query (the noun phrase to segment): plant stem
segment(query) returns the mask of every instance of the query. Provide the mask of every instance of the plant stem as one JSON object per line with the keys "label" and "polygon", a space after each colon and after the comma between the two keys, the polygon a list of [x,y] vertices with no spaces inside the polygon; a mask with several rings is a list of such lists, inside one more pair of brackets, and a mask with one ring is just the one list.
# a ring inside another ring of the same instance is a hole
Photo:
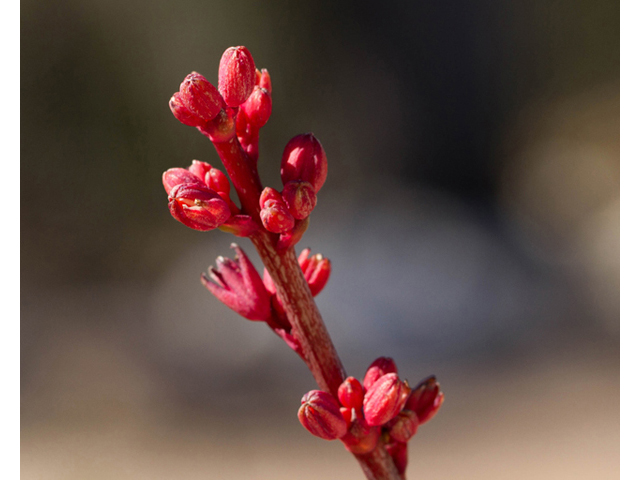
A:
{"label": "plant stem", "polygon": [[[337,397],[338,388],[345,378],[344,369],[302,272],[292,247],[281,253],[276,252],[277,236],[261,228],[251,239],[274,283],[292,327],[293,334],[300,343],[304,357],[319,387]],[[255,164],[248,156],[235,136],[230,141],[214,145],[237,191],[244,212],[252,217],[261,226],[259,203],[262,186]],[[356,456],[368,480],[402,480],[381,441],[371,453]]]}

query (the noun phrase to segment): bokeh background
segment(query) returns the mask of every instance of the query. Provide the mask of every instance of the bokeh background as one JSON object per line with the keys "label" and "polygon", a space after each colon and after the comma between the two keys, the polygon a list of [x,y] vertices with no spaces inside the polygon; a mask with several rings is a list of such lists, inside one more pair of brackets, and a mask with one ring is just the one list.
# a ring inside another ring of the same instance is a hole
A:
{"label": "bokeh background", "polygon": [[195,69],[215,82],[220,55],[230,45],[247,45],[259,66],[269,68],[274,85],[272,118],[262,132],[260,169],[265,184],[280,188],[279,159],[285,144],[293,135],[312,130],[324,145],[329,161],[329,176],[302,244],[333,259],[333,277],[317,300],[349,374],[360,377],[375,356],[392,356],[412,384],[435,372],[447,397],[440,414],[417,434],[410,447],[409,478],[476,479],[614,479],[619,473],[619,3],[590,0],[348,2],[259,1],[28,0],[21,2],[21,416],[22,476],[26,479],[360,479],[359,467],[338,442],[324,442],[303,431],[295,417],[300,397],[315,384],[303,365],[265,326],[235,317],[202,288],[197,277],[219,255],[229,255],[230,235],[189,231],[169,217],[160,177],[165,168],[188,165],[194,158],[221,165],[207,138],[174,120],[166,103],[185,75]]}

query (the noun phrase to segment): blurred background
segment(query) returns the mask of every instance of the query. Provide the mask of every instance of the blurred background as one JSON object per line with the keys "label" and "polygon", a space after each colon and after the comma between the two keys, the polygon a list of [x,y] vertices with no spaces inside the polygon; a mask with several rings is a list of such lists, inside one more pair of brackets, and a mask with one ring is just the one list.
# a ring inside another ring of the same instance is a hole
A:
{"label": "blurred background", "polygon": [[321,140],[329,158],[329,175],[303,243],[333,260],[333,277],[317,301],[349,374],[359,377],[378,355],[393,356],[410,384],[436,373],[447,398],[442,410],[410,443],[409,479],[615,479],[619,471],[619,4],[592,0],[460,2],[262,1],[26,0],[21,3],[21,466],[24,479],[362,479],[358,466],[338,442],[325,442],[308,434],[295,418],[300,399],[315,383],[303,364],[265,325],[243,320],[217,302],[199,283],[199,275],[219,255],[229,255],[230,234],[193,232],[171,218],[160,178],[163,171],[198,159],[221,165],[206,137],[174,120],[166,103],[185,75],[196,69],[216,84],[219,57],[228,46],[247,45],[259,67],[269,68],[273,83],[274,114],[262,132],[260,169],[265,185],[280,188],[279,159],[288,139],[311,130]]}

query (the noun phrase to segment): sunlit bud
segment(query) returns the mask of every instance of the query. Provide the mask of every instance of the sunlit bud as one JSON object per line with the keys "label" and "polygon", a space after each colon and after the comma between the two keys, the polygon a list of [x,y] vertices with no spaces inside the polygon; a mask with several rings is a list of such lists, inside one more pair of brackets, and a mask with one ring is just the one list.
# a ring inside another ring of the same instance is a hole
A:
{"label": "sunlit bud", "polygon": [[246,116],[249,122],[261,129],[267,122],[272,112],[272,101],[271,96],[266,89],[262,88],[256,86],[247,100],[242,104],[241,109],[244,110]]}
{"label": "sunlit bud", "polygon": [[230,247],[236,250],[236,260],[234,261],[228,258],[218,257],[216,261],[217,270],[210,266],[208,273],[213,281],[202,273],[201,280],[204,286],[223,303],[242,316],[250,320],[261,321],[267,320],[271,314],[271,295],[267,292],[257,271],[246,255],[238,245],[232,243]]}
{"label": "sunlit bud", "polygon": [[374,427],[367,425],[363,419],[354,415],[352,410],[352,415],[347,434],[341,438],[347,450],[355,454],[365,454],[374,450],[378,442],[380,435],[380,431],[379,427]]}
{"label": "sunlit bud", "polygon": [[204,182],[206,186],[218,193],[222,192],[228,195],[230,192],[230,184],[225,174],[220,170],[212,167],[209,163],[196,160],[193,160],[191,165],[188,170]]}
{"label": "sunlit bud", "polygon": [[397,368],[395,363],[391,357],[379,357],[370,365],[366,372],[363,382],[364,389],[367,390],[382,376],[388,373],[397,373]]}
{"label": "sunlit bud", "polygon": [[301,180],[310,183],[317,194],[327,178],[327,159],[323,147],[313,134],[309,133],[299,135],[291,139],[285,148],[281,163],[281,177],[284,185],[293,180]]}
{"label": "sunlit bud", "polygon": [[207,231],[215,229],[227,220],[231,214],[227,203],[215,192],[206,187],[201,183],[185,183],[177,185],[173,188],[169,194],[169,208],[173,217],[187,226],[193,229],[201,231]]}
{"label": "sunlit bud", "polygon": [[271,96],[272,92],[272,88],[270,75],[265,67],[257,73],[257,80],[256,84],[261,88],[265,89]]}
{"label": "sunlit bud", "polygon": [[284,203],[281,194],[276,190],[271,187],[265,187],[263,190],[259,199],[259,205],[261,209],[265,207],[267,200],[274,200],[280,203]]}
{"label": "sunlit bud", "polygon": [[248,237],[257,231],[259,227],[258,226],[249,215],[242,215],[238,214],[228,218],[230,219],[218,228],[225,232],[234,234],[239,237]]}
{"label": "sunlit bud", "polygon": [[206,186],[202,180],[191,172],[183,168],[171,168],[163,173],[162,178],[163,185],[167,193],[170,194],[174,187],[178,185],[187,183],[200,185],[204,188]]}
{"label": "sunlit bud", "polygon": [[295,220],[291,215],[283,202],[272,199],[265,202],[263,207],[260,212],[260,217],[265,228],[272,233],[282,233],[291,230],[295,224]]}
{"label": "sunlit bud", "polygon": [[307,219],[296,221],[293,229],[280,235],[276,247],[277,252],[282,252],[291,247],[295,245],[301,240],[309,225],[309,221],[310,217],[305,218]]}
{"label": "sunlit bud", "polygon": [[393,442],[384,446],[391,457],[397,470],[400,475],[404,475],[406,471],[407,466],[408,462],[408,454],[407,443],[401,442]]}
{"label": "sunlit bud", "polygon": [[236,133],[235,126],[234,113],[232,107],[228,107],[221,110],[215,118],[198,127],[201,133],[207,135],[210,140],[215,143],[223,143],[232,139]]}
{"label": "sunlit bud", "polygon": [[396,373],[388,373],[379,378],[366,392],[363,403],[363,410],[365,419],[370,426],[375,426],[382,425],[390,420],[394,417],[402,410],[411,391],[411,389],[406,382],[402,382]]}
{"label": "sunlit bud", "polygon": [[414,411],[417,415],[420,424],[423,424],[435,416],[444,400],[444,394],[441,392],[439,384],[436,380],[435,376],[431,376],[419,383],[413,390],[405,406],[406,409]]}
{"label": "sunlit bud", "polygon": [[347,424],[340,411],[340,407],[336,399],[331,395],[325,392],[318,390],[312,390],[302,397],[301,406],[298,412],[298,417],[300,422],[310,433],[321,438],[329,440],[339,438],[345,435],[347,431]]}
{"label": "sunlit bud", "polygon": [[232,107],[237,107],[247,100],[251,93],[255,84],[256,78],[256,68],[251,54],[247,48],[243,46],[231,47],[224,52],[220,61],[218,77],[218,87],[222,96],[228,105]]}
{"label": "sunlit bud", "polygon": [[169,105],[171,110],[176,119],[177,119],[182,123],[188,126],[195,126],[195,127],[203,125],[208,120],[205,120],[191,112],[184,104],[181,96],[179,92],[177,92],[170,98]]}
{"label": "sunlit bud", "polygon": [[364,393],[362,386],[356,378],[350,376],[338,387],[338,397],[341,404],[350,409],[360,409],[363,403]]}
{"label": "sunlit bud", "polygon": [[329,259],[323,257],[322,254],[317,254],[309,257],[310,249],[307,248],[302,251],[298,259],[298,261],[309,285],[312,295],[315,296],[319,294],[325,286],[330,276],[331,270],[331,263]]}
{"label": "sunlit bud", "polygon": [[284,187],[282,193],[282,197],[290,212],[295,219],[301,220],[309,216],[309,215],[316,206],[317,198],[314,190],[310,183],[302,181],[289,181]]}
{"label": "sunlit bud", "polygon": [[413,411],[405,409],[403,410],[387,424],[390,437],[399,442],[407,442],[410,438],[414,436],[418,429],[419,423],[418,417]]}
{"label": "sunlit bud", "polygon": [[215,87],[203,76],[197,72],[193,72],[187,75],[180,86],[179,94],[183,104],[192,114],[200,118],[204,121],[208,121],[214,119],[225,105],[222,97]]}

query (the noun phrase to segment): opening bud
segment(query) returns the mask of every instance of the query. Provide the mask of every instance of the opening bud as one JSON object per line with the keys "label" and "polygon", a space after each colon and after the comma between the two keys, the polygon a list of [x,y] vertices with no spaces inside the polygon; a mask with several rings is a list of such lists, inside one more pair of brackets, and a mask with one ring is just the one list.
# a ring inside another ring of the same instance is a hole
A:
{"label": "opening bud", "polygon": [[418,416],[413,411],[405,409],[401,412],[387,424],[387,429],[388,427],[390,437],[399,442],[408,442],[408,440],[416,434],[419,424]]}
{"label": "opening bud", "polygon": [[389,357],[379,357],[370,365],[366,372],[363,382],[364,389],[367,390],[382,376],[389,373],[397,373],[398,371],[395,363],[393,359]]}
{"label": "opening bud", "polygon": [[256,68],[251,54],[247,48],[242,46],[228,48],[221,57],[218,75],[218,87],[226,103],[231,107],[237,107],[246,101],[251,94],[256,82]]}
{"label": "opening bud", "polygon": [[430,376],[418,384],[413,390],[405,406],[407,410],[414,411],[417,415],[420,424],[424,424],[435,416],[444,400],[444,394],[441,392],[439,384],[434,376]]}
{"label": "opening bud", "polygon": [[285,185],[282,193],[282,197],[290,212],[295,219],[302,220],[307,217],[308,217],[315,207],[317,202],[316,194],[311,184],[303,181],[290,181]]}
{"label": "opening bud", "polygon": [[272,101],[271,96],[266,89],[256,86],[247,100],[242,104],[241,109],[244,110],[247,120],[258,128],[262,128],[267,123],[272,111]]}
{"label": "opening bud", "polygon": [[206,288],[223,303],[246,319],[257,321],[267,321],[271,315],[271,295],[267,292],[259,275],[252,263],[240,247],[234,243],[230,247],[236,250],[236,261],[227,258],[217,257],[216,262],[217,269],[209,267],[209,275],[214,281],[210,280],[204,273],[201,277],[201,281]]}
{"label": "opening bud", "polygon": [[183,184],[195,184],[204,187],[206,186],[202,180],[195,174],[183,168],[171,168],[163,173],[162,178],[163,185],[168,195],[169,195],[175,186]]}
{"label": "opening bud", "polygon": [[412,390],[406,382],[402,382],[396,373],[388,373],[379,378],[366,392],[363,403],[363,411],[365,419],[370,426],[376,426],[383,425],[397,415],[403,408]]}
{"label": "opening bud", "polygon": [[200,183],[188,183],[175,186],[171,191],[169,195],[169,208],[171,213],[174,218],[189,227],[196,230],[205,231],[213,230],[225,222],[231,214],[229,207],[225,201],[215,192]]}
{"label": "opening bud", "polygon": [[338,397],[341,404],[345,407],[358,410],[362,408],[364,396],[364,391],[359,381],[353,377],[349,377],[338,387]]}
{"label": "opening bud", "polygon": [[224,100],[216,88],[203,76],[197,72],[193,72],[187,75],[180,86],[179,94],[183,105],[195,116],[199,118],[204,122],[214,119],[224,106]]}
{"label": "opening bud", "polygon": [[323,289],[328,281],[331,271],[331,263],[329,259],[323,257],[322,254],[317,254],[309,257],[310,249],[307,248],[302,251],[298,259],[298,261],[309,285],[312,295],[315,296],[319,294]]}
{"label": "opening bud", "polygon": [[300,422],[308,431],[314,435],[324,439],[331,440],[343,437],[347,432],[347,424],[340,411],[340,406],[335,398],[331,395],[325,392],[318,390],[312,390],[302,397],[301,406],[298,412],[298,417]]}
{"label": "opening bud", "polygon": [[325,181],[327,176],[327,159],[323,147],[313,134],[309,133],[299,135],[291,139],[285,148],[281,163],[281,177],[284,185],[293,180],[301,180],[311,184],[316,194],[318,193]]}
{"label": "opening bud", "polygon": [[260,212],[260,217],[265,228],[272,233],[283,233],[292,229],[295,224],[295,220],[291,215],[285,205],[284,202],[273,199],[268,199],[264,204],[264,206]]}

